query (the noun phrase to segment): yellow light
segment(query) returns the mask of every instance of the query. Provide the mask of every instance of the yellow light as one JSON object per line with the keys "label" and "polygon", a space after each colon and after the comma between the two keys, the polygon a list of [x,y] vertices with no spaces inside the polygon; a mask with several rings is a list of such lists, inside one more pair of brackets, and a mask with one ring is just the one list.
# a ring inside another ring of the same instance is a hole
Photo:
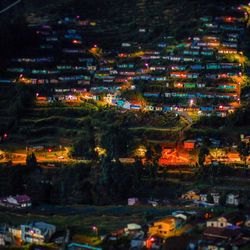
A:
{"label": "yellow light", "polygon": [[97,152],[98,156],[105,156],[107,154],[106,149],[105,149],[101,147],[97,146],[95,149],[95,152]]}
{"label": "yellow light", "polygon": [[142,157],[141,158],[145,157],[147,150],[145,146],[144,145],[140,145],[134,152],[134,155],[138,157]]}

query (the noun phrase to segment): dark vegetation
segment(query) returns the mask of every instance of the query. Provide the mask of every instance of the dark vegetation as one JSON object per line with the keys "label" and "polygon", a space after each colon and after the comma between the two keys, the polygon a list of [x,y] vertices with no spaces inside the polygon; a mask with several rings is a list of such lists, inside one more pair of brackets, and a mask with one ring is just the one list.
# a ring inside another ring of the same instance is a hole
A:
{"label": "dark vegetation", "polygon": [[27,24],[24,16],[20,16],[19,14],[15,16],[9,15],[5,16],[5,15],[0,16],[0,28],[1,32],[0,47],[0,64],[1,68],[0,70],[0,74],[1,74],[5,73],[1,71],[3,65],[5,65],[7,59],[18,54],[20,54],[20,51],[27,50],[34,45],[37,41],[35,36],[31,30],[27,27]]}
{"label": "dark vegetation", "polygon": [[[44,107],[34,107],[35,89],[27,87],[12,87],[1,88],[0,131],[3,135],[7,130],[9,137],[9,143],[32,145],[60,144],[73,145],[72,155],[92,160],[93,164],[74,164],[48,170],[38,167],[34,156],[30,155],[27,159],[27,166],[2,166],[0,173],[0,195],[23,193],[29,194],[35,202],[41,202],[67,204],[83,203],[88,204],[106,204],[123,202],[130,196],[154,197],[158,192],[163,196],[173,197],[182,192],[182,185],[169,183],[158,176],[156,163],[159,156],[159,150],[151,144],[149,140],[157,140],[162,141],[176,139],[177,133],[166,129],[181,126],[179,119],[171,114],[134,113],[130,112],[124,113],[117,109],[99,107],[91,102],[86,102],[80,107],[69,107],[59,103]],[[112,46],[124,40],[133,40],[135,30],[149,24],[151,32],[145,42],[151,42],[152,38],[157,39],[164,30],[179,39],[193,33],[198,24],[198,17],[205,15],[214,10],[214,6],[224,2],[229,3],[233,1],[192,1],[188,0],[178,1],[169,0],[157,1],[143,1],[137,0],[121,1],[90,1],[71,0],[67,1],[59,1],[53,6],[47,1],[32,1],[21,7],[26,16],[33,11],[44,13],[55,18],[62,14],[72,14],[77,12],[86,16],[110,23],[111,31],[104,30],[102,34],[110,35],[92,34],[102,45]],[[1,36],[0,43],[0,51],[1,63],[4,63],[4,59],[14,55],[22,49],[26,50],[36,42],[36,38],[31,35],[24,18],[18,11],[13,19],[9,16],[0,19]],[[214,117],[201,119],[188,133],[224,136],[236,127],[250,126],[249,104],[246,103],[244,107],[228,118],[219,119]],[[147,146],[147,164],[143,167],[139,158],[134,165],[123,165],[118,161],[119,157],[125,157],[141,144]],[[101,146],[107,149],[107,157],[99,159],[94,150],[96,146]],[[211,168],[202,169],[198,174],[205,178],[210,175]],[[219,168],[214,173],[221,173],[225,169]],[[205,149],[200,158],[204,162]],[[40,4],[40,10],[36,9],[36,4]],[[153,130],[152,127],[159,128],[164,130]]]}
{"label": "dark vegetation", "polygon": [[243,104],[241,108],[236,111],[236,112],[225,118],[221,118],[216,116],[206,117],[202,118],[195,123],[188,131],[184,131],[187,137],[193,136],[195,137],[199,136],[216,137],[222,139],[227,139],[228,145],[234,141],[239,139],[240,134],[250,134],[250,104],[248,101]]}
{"label": "dark vegetation", "polygon": [[[238,183],[235,190],[247,190],[241,194],[245,196],[249,195],[248,187],[249,181],[248,177],[250,172],[246,169],[239,169],[221,164],[220,165],[207,167],[202,165],[198,168],[194,169],[192,175],[185,175],[181,173],[185,168],[180,168],[179,172],[176,176],[169,172],[171,168],[167,170],[159,168],[156,164],[158,156],[156,147],[148,151],[152,153],[147,155],[147,162],[144,166],[139,159],[133,164],[122,164],[118,161],[112,160],[108,157],[97,159],[91,163],[66,163],[68,164],[58,163],[54,168],[42,168],[37,165],[33,155],[27,157],[27,166],[14,166],[9,165],[1,166],[0,177],[0,196],[13,195],[20,193],[26,193],[31,196],[35,205],[43,203],[64,205],[81,204],[109,205],[114,204],[126,204],[129,197],[138,197],[143,201],[151,198],[172,200],[180,196],[186,188],[193,188],[200,185],[208,187],[212,185],[220,187],[229,186],[234,178],[241,178],[242,182]],[[179,179],[179,181],[171,181],[172,177],[174,180]]]}
{"label": "dark vegetation", "polygon": [[162,180],[157,180],[157,168],[151,164],[144,166],[138,161],[133,165],[122,165],[121,163],[112,161],[107,157],[93,164],[83,164],[81,163],[62,166],[58,168],[48,169],[44,169],[34,166],[30,158],[27,167],[21,166],[12,167],[10,166],[2,166],[0,173],[0,195],[5,196],[9,194],[23,193],[24,192],[30,195],[35,203],[64,204],[96,204],[100,205],[109,204],[126,204],[127,198],[137,196],[147,198],[159,196],[163,198],[170,197],[174,198],[182,190],[180,184],[172,184]]}

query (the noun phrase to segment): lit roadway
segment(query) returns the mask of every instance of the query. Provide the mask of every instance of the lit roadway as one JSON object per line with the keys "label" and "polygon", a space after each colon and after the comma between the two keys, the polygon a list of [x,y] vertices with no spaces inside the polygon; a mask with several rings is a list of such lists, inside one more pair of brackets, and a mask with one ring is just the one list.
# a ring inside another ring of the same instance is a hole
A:
{"label": "lit roadway", "polygon": [[[49,152],[46,151],[34,152],[38,163],[49,162],[63,162],[76,161],[78,160],[70,159],[69,156],[69,148],[65,147],[64,146],[64,150]],[[19,151],[20,152],[11,152],[10,155],[9,159],[3,158],[4,159],[0,160],[0,163],[8,162],[10,159],[13,164],[25,164],[26,162],[27,153]],[[8,153],[10,152],[5,152]]]}

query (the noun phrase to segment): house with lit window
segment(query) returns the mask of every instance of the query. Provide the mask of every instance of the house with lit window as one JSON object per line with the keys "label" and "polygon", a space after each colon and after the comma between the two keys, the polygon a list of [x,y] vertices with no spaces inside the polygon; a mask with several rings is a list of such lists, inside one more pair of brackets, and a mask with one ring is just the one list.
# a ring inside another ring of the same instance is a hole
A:
{"label": "house with lit window", "polygon": [[176,231],[181,228],[184,224],[185,223],[183,219],[174,217],[175,216],[169,216],[165,218],[155,222],[150,226],[148,232],[150,236],[156,236],[162,238],[167,238],[175,235]]}
{"label": "house with lit window", "polygon": [[43,222],[33,222],[33,223],[21,225],[21,239],[23,242],[30,243],[41,243],[48,242],[53,234],[56,232],[56,226]]}
{"label": "house with lit window", "polygon": [[243,225],[244,225],[245,220],[246,220],[245,216],[240,214],[241,213],[235,212],[231,212],[233,213],[226,214],[221,216],[217,218],[213,218],[213,219],[207,221],[206,225],[207,227],[224,228],[235,226],[239,227]]}
{"label": "house with lit window", "polygon": [[232,48],[221,48],[223,49],[219,49],[218,52],[220,54],[237,54],[237,50]]}
{"label": "house with lit window", "polygon": [[27,195],[18,195],[14,196],[10,196],[0,199],[0,206],[14,208],[21,209],[28,208],[32,206],[31,198]]}
{"label": "house with lit window", "polygon": [[188,150],[193,150],[194,149],[196,144],[196,140],[185,140],[184,143],[184,148]]}
{"label": "house with lit window", "polygon": [[182,193],[181,199],[188,200],[200,200],[200,195],[196,192],[192,190],[191,190],[187,192],[183,194]]}

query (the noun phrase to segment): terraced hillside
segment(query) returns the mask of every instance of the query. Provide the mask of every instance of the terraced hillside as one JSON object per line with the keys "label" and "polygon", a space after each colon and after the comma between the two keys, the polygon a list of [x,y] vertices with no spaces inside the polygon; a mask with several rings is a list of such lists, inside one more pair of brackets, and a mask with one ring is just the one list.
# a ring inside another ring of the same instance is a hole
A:
{"label": "terraced hillside", "polygon": [[33,108],[31,99],[28,103],[26,99],[18,100],[17,91],[24,91],[17,89],[1,89],[0,97],[1,101],[0,116],[0,132],[2,137],[7,132],[8,137],[2,146],[4,147],[17,148],[35,145],[52,146],[62,145],[67,146],[71,145],[78,141],[86,133],[94,133],[95,135],[97,144],[99,144],[102,136],[107,132],[111,125],[121,129],[121,125],[129,128],[129,140],[135,142],[135,144],[140,143],[145,139],[150,140],[157,140],[163,143],[166,139],[171,140],[176,140],[179,131],[185,126],[185,121],[181,120],[172,113],[160,114],[144,114],[138,115],[132,112],[124,112],[111,108],[104,108],[91,102],[87,102],[83,103],[79,106],[71,106],[59,104],[43,105],[36,104]]}
{"label": "terraced hillside", "polygon": [[[67,108],[63,109],[42,108],[35,108],[28,111],[26,115],[20,121],[16,132],[10,136],[15,139],[13,141],[21,143],[24,139],[28,145],[33,145],[37,144],[39,145],[64,144],[68,145],[72,143],[81,133],[81,128],[83,128],[86,117],[86,114],[80,110]],[[66,117],[68,112],[70,113],[70,117]],[[73,115],[74,111],[76,116],[74,117]]]}
{"label": "terraced hillside", "polygon": [[[36,35],[28,36],[30,41],[34,39],[26,48],[27,39],[23,39],[21,43],[22,49],[17,49],[12,57],[17,53],[21,55],[36,56],[40,60],[39,56],[45,56],[47,50],[52,43],[52,54],[49,54],[50,60],[57,53],[54,65],[50,62],[44,66],[43,62],[35,63],[31,62],[32,66],[26,61],[27,57],[21,60],[23,68],[28,71],[27,76],[37,74],[46,85],[43,75],[48,73],[56,75],[53,80],[64,78],[70,78],[72,74],[80,75],[76,71],[80,69],[82,74],[89,79],[92,77],[86,69],[82,70],[83,64],[79,57],[70,53],[78,50],[81,55],[86,51],[82,44],[81,37],[88,42],[95,42],[105,49],[109,48],[110,53],[117,53],[117,45],[123,42],[131,42],[136,41],[138,45],[143,44],[146,50],[151,49],[150,45],[159,41],[166,36],[179,40],[184,37],[188,38],[188,34],[196,35],[200,22],[200,17],[216,13],[220,8],[220,2],[227,6],[228,1],[211,1],[181,0],[183,1],[163,0],[152,1],[148,0],[111,1],[100,1],[59,0],[52,3],[48,1],[32,1],[27,0],[13,10],[21,18],[26,18],[27,25],[34,25],[39,24],[42,28],[37,31],[49,36],[42,39],[38,56],[36,47],[31,44],[36,42]],[[88,103],[88,107],[56,107],[52,105],[31,107],[26,106],[22,113],[18,114],[18,101],[25,104],[25,100],[20,100],[18,91],[10,89],[10,94],[1,96],[1,126],[7,130],[11,127],[10,140],[20,143],[24,141],[28,144],[41,144],[52,143],[69,144],[80,136],[85,125],[85,121],[92,111],[91,120],[98,112],[98,107]],[[70,21],[64,26],[61,21],[66,17],[74,17],[78,16],[84,19],[92,18],[95,30],[87,28],[87,33],[80,33],[83,29],[73,25]],[[160,140],[167,137],[166,127],[163,128],[165,134],[160,134],[161,127],[151,129],[149,139]],[[2,48],[6,48],[10,38],[13,47],[19,39],[10,35],[2,44]],[[81,39],[72,41],[65,38],[78,33]],[[19,62],[15,60],[10,70],[21,70],[14,64]],[[9,30],[5,28],[4,32],[11,34],[10,30],[17,30],[15,25]],[[65,70],[68,66],[76,68],[75,72]],[[99,67],[106,62],[100,61],[97,66],[94,61],[93,67]],[[17,71],[15,77],[22,80],[22,74]],[[54,50],[53,39],[57,40],[59,44]],[[121,66],[128,62],[126,60],[118,59]],[[12,102],[16,103],[17,110],[11,110]],[[99,116],[94,123],[101,123],[103,118]],[[171,126],[183,127],[177,121]],[[61,55],[61,51],[69,53],[65,57]],[[156,83],[153,88],[146,91],[155,91]],[[6,94],[4,87],[1,94]],[[139,33],[140,29],[148,31]],[[33,94],[38,90],[32,88]],[[146,132],[143,128],[140,135]],[[59,27],[58,19],[63,27]],[[43,23],[47,24],[47,27],[43,28]],[[13,52],[10,48],[8,56]],[[50,29],[50,23],[55,30]],[[63,65],[69,62],[73,65]],[[64,89],[68,83],[64,82]],[[189,83],[188,88],[194,86]],[[20,9],[24,15],[20,15]],[[167,86],[164,81],[164,88]]]}

